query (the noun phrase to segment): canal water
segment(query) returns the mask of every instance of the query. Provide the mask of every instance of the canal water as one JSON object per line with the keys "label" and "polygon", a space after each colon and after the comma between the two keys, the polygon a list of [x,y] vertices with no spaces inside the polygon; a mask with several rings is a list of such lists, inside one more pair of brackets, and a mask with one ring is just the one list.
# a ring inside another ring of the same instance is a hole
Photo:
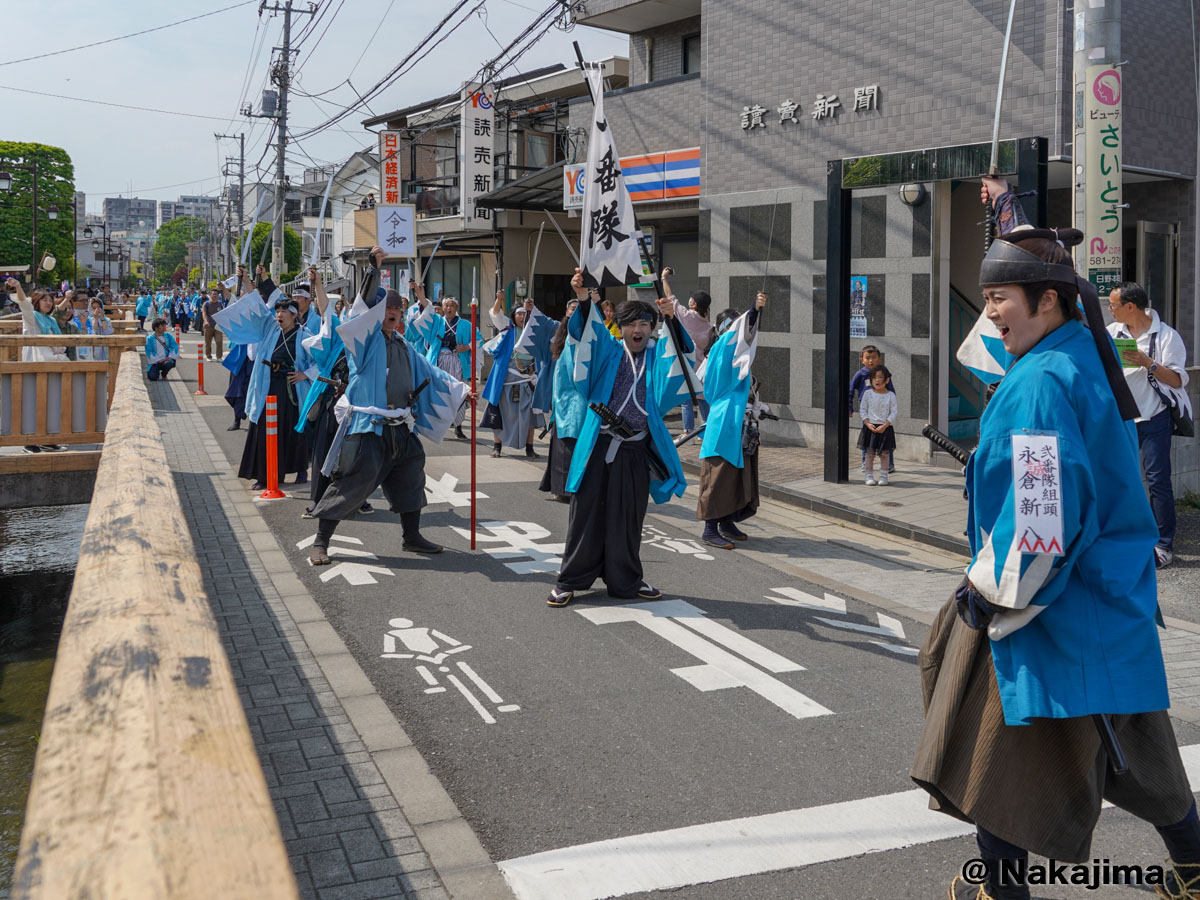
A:
{"label": "canal water", "polygon": [[77,562],[88,506],[84,505],[0,511],[0,900],[9,899],[21,828],[57,644]]}

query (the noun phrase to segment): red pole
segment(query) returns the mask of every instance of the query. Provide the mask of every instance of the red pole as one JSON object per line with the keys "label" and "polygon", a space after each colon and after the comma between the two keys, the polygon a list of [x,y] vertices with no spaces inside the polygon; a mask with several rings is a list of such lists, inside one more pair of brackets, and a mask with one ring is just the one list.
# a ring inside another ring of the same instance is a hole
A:
{"label": "red pole", "polygon": [[[476,442],[477,404],[476,398],[472,396],[470,403],[472,419],[471,426],[471,481],[470,512],[471,550],[476,549],[476,523],[477,519],[476,510],[476,468],[477,446]],[[473,396],[477,387],[477,327],[478,299],[473,297],[471,305],[471,390]]]}
{"label": "red pole", "polygon": [[204,364],[203,343],[197,343],[198,365],[198,389],[193,393],[196,395],[207,395],[204,386]]}
{"label": "red pole", "polygon": [[180,326],[177,324],[174,328],[175,337],[177,346],[179,346],[182,350],[181,333]]}
{"label": "red pole", "polygon": [[266,398],[266,406],[264,411],[267,443],[266,455],[267,469],[267,489],[259,495],[259,499],[279,499],[287,497],[278,487],[278,438],[277,401],[275,396],[271,395]]}

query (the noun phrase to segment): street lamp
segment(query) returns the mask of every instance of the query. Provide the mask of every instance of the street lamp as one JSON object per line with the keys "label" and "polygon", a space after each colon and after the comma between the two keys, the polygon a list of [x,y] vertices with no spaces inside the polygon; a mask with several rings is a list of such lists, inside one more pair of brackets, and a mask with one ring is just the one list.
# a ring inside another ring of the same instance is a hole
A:
{"label": "street lamp", "polygon": [[[25,171],[32,173],[32,251],[33,263],[31,269],[32,277],[35,283],[39,272],[41,259],[38,252],[37,237],[38,214],[40,210],[38,203],[38,185],[39,167],[36,159],[31,159],[29,165],[22,165],[6,161],[4,165],[9,168]],[[13,178],[9,170],[0,171],[0,192],[6,192],[12,189],[13,183]],[[49,220],[54,221],[58,219],[58,209],[53,205],[44,210]]]}

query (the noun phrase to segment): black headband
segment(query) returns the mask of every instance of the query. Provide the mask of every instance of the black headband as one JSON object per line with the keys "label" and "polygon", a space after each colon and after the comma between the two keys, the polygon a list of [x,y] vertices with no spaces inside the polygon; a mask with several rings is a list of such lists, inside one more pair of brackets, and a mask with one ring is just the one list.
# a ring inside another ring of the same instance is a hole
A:
{"label": "black headband", "polygon": [[[1010,284],[1031,284],[1048,281],[1075,284],[1076,272],[1072,265],[1046,262],[1030,252],[1008,241],[997,238],[990,247],[981,265],[979,283],[982,287]],[[1042,236],[1034,232],[1024,231],[1021,237]]]}

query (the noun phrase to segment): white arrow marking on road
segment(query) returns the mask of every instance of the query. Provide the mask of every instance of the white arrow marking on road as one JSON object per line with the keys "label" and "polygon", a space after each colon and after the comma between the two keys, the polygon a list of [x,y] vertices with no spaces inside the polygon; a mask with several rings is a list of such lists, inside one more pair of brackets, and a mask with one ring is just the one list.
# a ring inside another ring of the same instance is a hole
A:
{"label": "white arrow marking on road", "polygon": [[697,632],[701,632],[772,671],[804,671],[802,667],[716,622],[705,625],[696,625],[706,614],[691,604],[679,599],[575,610],[581,615],[597,624],[636,622],[700,660],[704,665],[671,669],[672,673],[704,692],[743,685],[797,719],[834,714],[831,710],[701,637]]}
{"label": "white arrow marking on road", "polygon": [[393,572],[384,567],[357,563],[339,563],[321,574],[320,579],[326,583],[337,577],[344,577],[349,584],[358,586],[377,583],[372,573],[394,576]]}
{"label": "white arrow marking on road", "polygon": [[[360,546],[364,543],[362,540],[353,537],[334,534],[331,540],[339,541]],[[297,549],[306,549],[312,546],[315,541],[316,535],[314,534],[296,543]]]}
{"label": "white arrow marking on road", "polygon": [[899,620],[878,612],[877,616],[879,627],[849,622],[841,622],[821,617],[815,617],[820,621],[831,626],[863,633],[872,634],[899,639],[906,640],[903,624]]}
{"label": "white arrow marking on road", "polygon": [[871,641],[871,643],[898,654],[916,656],[919,651],[914,647],[899,645],[878,641]]}
{"label": "white arrow marking on road", "polygon": [[[518,900],[593,900],[714,882],[935,842],[975,834],[975,827],[928,809],[928,794],[920,789],[807,808],[629,836],[543,852],[497,863]],[[1200,744],[1179,748],[1192,785],[1200,784]]]}
{"label": "white arrow marking on road", "polygon": [[[447,503],[454,507],[464,507],[470,505],[470,490],[460,491],[454,490],[459,483],[458,478],[448,473],[444,473],[440,479],[435,480],[427,473],[425,487],[428,504]],[[477,499],[488,499],[488,495],[476,490],[475,495]]]}
{"label": "white arrow marking on road", "polygon": [[823,599],[794,588],[787,587],[773,588],[774,593],[784,596],[765,595],[765,598],[779,604],[807,608],[815,610],[840,614],[847,614],[846,601],[826,592]]}
{"label": "white arrow marking on road", "polygon": [[[539,544],[538,541],[551,536],[551,532],[539,524],[531,522],[505,521],[480,522],[480,528],[493,533],[477,535],[478,542],[497,542],[503,545],[495,547],[483,547],[484,551],[496,559],[529,558],[524,562],[505,563],[506,567],[518,574],[557,572],[561,565],[565,544],[552,542]],[[471,538],[468,530],[452,526],[452,530],[465,539]]]}

